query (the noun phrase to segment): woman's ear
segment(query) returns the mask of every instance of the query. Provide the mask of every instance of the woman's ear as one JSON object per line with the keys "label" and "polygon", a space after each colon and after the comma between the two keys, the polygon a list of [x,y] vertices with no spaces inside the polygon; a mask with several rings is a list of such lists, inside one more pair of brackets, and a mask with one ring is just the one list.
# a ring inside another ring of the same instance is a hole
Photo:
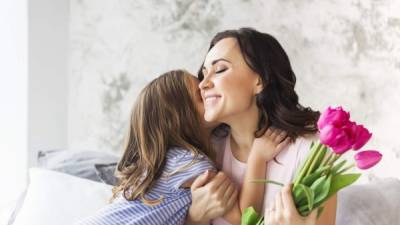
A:
{"label": "woman's ear", "polygon": [[256,82],[254,93],[255,95],[261,93],[261,92],[264,88],[264,85],[260,76],[258,75]]}

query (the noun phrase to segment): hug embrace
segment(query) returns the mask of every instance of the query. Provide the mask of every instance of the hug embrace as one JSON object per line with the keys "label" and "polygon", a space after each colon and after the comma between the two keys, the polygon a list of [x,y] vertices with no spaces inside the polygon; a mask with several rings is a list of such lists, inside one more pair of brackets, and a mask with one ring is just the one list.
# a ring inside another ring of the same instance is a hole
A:
{"label": "hug embrace", "polygon": [[[140,93],[132,109],[129,131],[123,155],[118,164],[116,174],[119,180],[113,191],[111,202],[95,214],[79,222],[78,224],[96,225],[137,224],[240,224],[242,215],[247,207],[253,206],[258,213],[264,216],[264,225],[334,225],[336,213],[336,196],[331,197],[324,206],[324,210],[318,219],[316,210],[304,218],[297,211],[293,201],[290,184],[296,172],[307,156],[311,142],[318,139],[317,121],[320,113],[301,105],[295,90],[296,77],[291,67],[289,59],[283,48],[273,36],[250,28],[242,28],[235,30],[228,30],[218,33],[212,40],[207,54],[196,77],[183,70],[168,71],[150,82]],[[279,181],[286,184],[283,188],[270,184],[253,183],[257,179],[266,179]]]}

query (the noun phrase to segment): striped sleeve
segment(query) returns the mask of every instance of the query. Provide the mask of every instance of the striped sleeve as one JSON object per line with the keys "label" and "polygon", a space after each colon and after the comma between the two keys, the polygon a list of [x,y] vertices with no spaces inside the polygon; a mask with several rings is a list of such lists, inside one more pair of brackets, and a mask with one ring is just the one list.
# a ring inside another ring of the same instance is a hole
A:
{"label": "striped sleeve", "polygon": [[211,160],[207,156],[200,154],[196,156],[191,152],[187,150],[181,149],[170,149],[170,157],[167,163],[166,168],[169,173],[168,178],[168,183],[175,189],[179,188],[186,182],[195,178],[203,173],[208,170],[212,171],[216,171],[215,167]]}

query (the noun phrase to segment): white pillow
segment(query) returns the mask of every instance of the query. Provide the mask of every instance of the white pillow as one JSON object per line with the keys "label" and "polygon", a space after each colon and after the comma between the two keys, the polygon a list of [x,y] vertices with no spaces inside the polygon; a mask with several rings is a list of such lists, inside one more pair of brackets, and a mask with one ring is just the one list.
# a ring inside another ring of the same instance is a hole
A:
{"label": "white pillow", "polygon": [[14,225],[71,225],[76,221],[92,214],[105,205],[111,196],[111,192],[112,186],[97,182],[81,178],[76,177],[62,173],[38,168],[29,169],[30,181],[27,193],[23,205],[16,218]]}

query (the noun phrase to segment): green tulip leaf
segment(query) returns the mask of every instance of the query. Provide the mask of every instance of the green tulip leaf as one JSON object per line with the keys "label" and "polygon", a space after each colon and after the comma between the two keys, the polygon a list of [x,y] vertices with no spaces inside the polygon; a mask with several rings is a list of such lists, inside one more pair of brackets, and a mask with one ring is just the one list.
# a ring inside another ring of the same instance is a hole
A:
{"label": "green tulip leaf", "polygon": [[262,216],[258,221],[256,225],[264,225],[264,219]]}
{"label": "green tulip leaf", "polygon": [[[319,201],[315,201],[313,207],[316,208],[320,206],[327,200],[335,194],[341,189],[350,185],[356,181],[361,175],[362,174],[345,174],[343,175],[336,175],[332,177],[331,178],[330,186],[329,191],[327,196],[321,200],[317,199],[315,199]],[[303,204],[304,205],[299,205],[298,210],[301,215],[307,215],[311,211],[308,206]],[[318,198],[318,197],[319,196],[315,197]]]}
{"label": "green tulip leaf", "polygon": [[361,174],[339,174],[332,177],[331,185],[327,198],[328,198],[332,196],[338,192],[341,189],[350,185],[356,181],[357,181]]}
{"label": "green tulip leaf", "polygon": [[317,204],[324,201],[327,197],[328,196],[331,184],[332,176],[323,176],[318,179],[312,184],[311,188],[314,192],[315,195],[314,204]]}
{"label": "green tulip leaf", "polygon": [[305,177],[304,178],[301,183],[307,186],[311,186],[315,181],[317,179],[325,172],[331,167],[329,166],[324,166],[320,168],[319,168],[313,173]]}
{"label": "green tulip leaf", "polygon": [[241,218],[241,225],[256,225],[259,221],[261,219],[260,217],[253,207],[249,207],[245,209],[243,214]]}
{"label": "green tulip leaf", "polygon": [[307,207],[311,210],[313,208],[314,202],[314,193],[312,189],[302,184],[299,184],[295,186],[294,191],[294,199],[296,206],[301,206],[301,200],[302,202],[304,195],[306,200],[306,203]]}
{"label": "green tulip leaf", "polygon": [[299,206],[302,202],[306,202],[307,197],[306,196],[305,192],[304,192],[302,187],[299,185],[295,185],[293,188],[292,194],[293,192],[293,198],[296,205],[297,206]]}

